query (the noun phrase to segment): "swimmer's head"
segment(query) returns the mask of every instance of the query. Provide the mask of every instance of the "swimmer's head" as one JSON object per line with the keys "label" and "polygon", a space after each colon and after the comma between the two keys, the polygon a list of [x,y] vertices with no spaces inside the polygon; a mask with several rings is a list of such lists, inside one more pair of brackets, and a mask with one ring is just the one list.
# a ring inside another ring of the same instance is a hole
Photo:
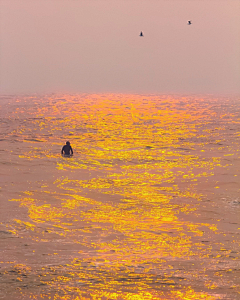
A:
{"label": "swimmer's head", "polygon": [[68,141],[67,140],[66,145],[70,145],[70,142]]}

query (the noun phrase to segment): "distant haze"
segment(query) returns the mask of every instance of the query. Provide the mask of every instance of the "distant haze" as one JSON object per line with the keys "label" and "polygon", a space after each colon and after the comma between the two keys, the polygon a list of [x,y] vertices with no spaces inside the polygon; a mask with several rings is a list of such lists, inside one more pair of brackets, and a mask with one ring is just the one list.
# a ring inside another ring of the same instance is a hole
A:
{"label": "distant haze", "polygon": [[[148,93],[240,93],[240,0],[137,0],[20,0],[0,0],[0,89],[0,94],[18,93],[75,92],[73,93],[92,92]],[[192,20],[192,25],[187,24],[188,20]],[[142,30],[144,37],[138,36]]]}

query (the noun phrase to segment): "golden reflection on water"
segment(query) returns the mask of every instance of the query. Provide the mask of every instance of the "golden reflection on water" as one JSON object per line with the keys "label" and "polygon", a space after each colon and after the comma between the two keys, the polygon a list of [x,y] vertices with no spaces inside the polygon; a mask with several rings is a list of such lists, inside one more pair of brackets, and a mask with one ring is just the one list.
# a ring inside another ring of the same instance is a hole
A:
{"label": "golden reflection on water", "polygon": [[[195,99],[129,95],[88,95],[79,97],[75,96],[54,97],[32,102],[31,106],[16,108],[13,114],[18,119],[27,114],[20,127],[13,130],[8,136],[15,136],[27,145],[19,155],[20,161],[29,167],[33,164],[45,167],[40,172],[37,179],[28,182],[19,192],[20,196],[8,200],[18,202],[20,207],[27,211],[27,217],[17,218],[5,226],[15,236],[33,241],[32,248],[41,255],[48,256],[56,263],[52,266],[43,262],[33,269],[27,264],[16,264],[14,268],[20,293],[30,299],[219,299],[219,284],[224,285],[221,280],[221,272],[216,272],[219,259],[227,259],[231,250],[219,252],[224,245],[221,240],[217,219],[203,220],[199,211],[206,193],[204,189],[218,168],[226,168],[228,162],[223,160],[224,156],[238,154],[233,142],[226,146],[222,144],[226,123],[222,122],[227,115],[214,108],[218,100]],[[70,140],[74,150],[74,156],[70,158],[62,158],[59,153],[65,140]],[[29,276],[35,276],[38,292],[34,289],[26,290],[26,281]],[[216,269],[215,274],[206,272],[209,264]]]}

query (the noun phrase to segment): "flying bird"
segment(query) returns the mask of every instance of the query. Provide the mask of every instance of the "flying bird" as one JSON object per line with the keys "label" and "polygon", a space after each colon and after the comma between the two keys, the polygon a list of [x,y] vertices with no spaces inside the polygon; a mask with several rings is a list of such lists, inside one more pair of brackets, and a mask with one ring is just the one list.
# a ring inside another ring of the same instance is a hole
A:
{"label": "flying bird", "polygon": [[192,23],[192,21],[190,19],[188,22],[188,25],[191,25]]}
{"label": "flying bird", "polygon": [[144,36],[142,31],[141,31],[139,36],[143,37]]}

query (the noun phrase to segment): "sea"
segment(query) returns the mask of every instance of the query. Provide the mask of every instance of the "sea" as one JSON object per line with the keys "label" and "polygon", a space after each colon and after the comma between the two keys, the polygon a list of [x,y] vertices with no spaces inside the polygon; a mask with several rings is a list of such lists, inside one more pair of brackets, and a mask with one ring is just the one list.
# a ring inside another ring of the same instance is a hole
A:
{"label": "sea", "polygon": [[[240,299],[240,98],[232,96],[195,95],[115,94],[99,94],[1,95],[0,100],[0,142],[0,299],[8,300],[91,300],[153,300]],[[70,157],[61,156],[61,150],[66,141],[70,141],[74,154]]]}

